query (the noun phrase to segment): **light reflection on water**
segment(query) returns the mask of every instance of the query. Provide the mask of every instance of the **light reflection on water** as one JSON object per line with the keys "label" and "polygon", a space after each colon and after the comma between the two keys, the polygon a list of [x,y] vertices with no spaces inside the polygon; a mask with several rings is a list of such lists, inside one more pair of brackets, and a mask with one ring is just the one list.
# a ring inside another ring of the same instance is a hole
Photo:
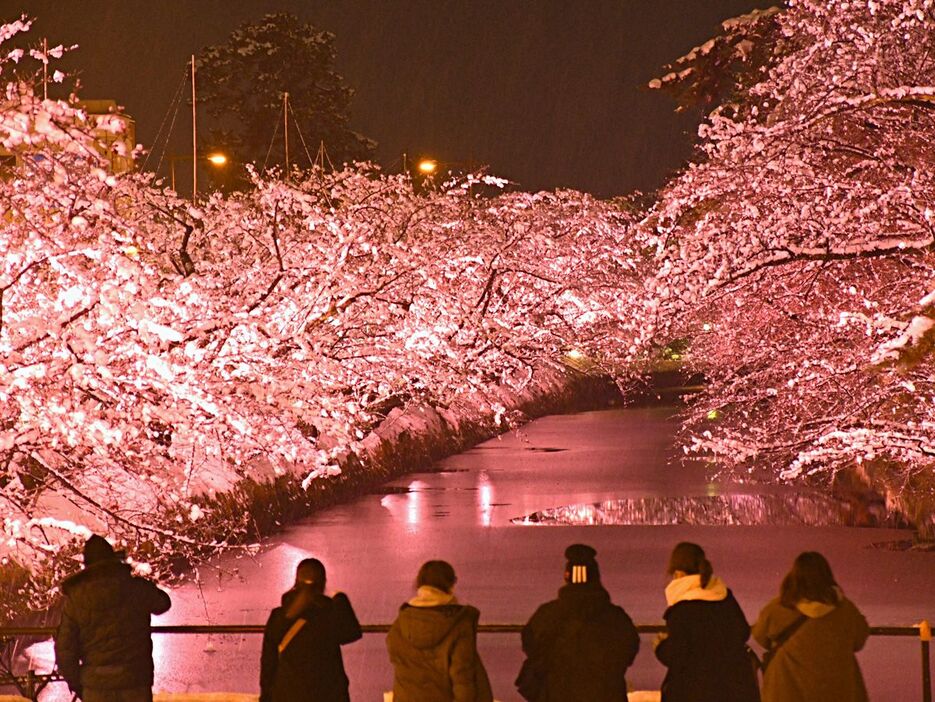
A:
{"label": "light reflection on water", "polygon": [[493,486],[486,471],[481,471],[479,475],[478,505],[479,521],[480,525],[488,528],[491,524],[491,519],[493,500]]}
{"label": "light reflection on water", "polygon": [[888,512],[883,504],[841,500],[822,494],[712,494],[698,497],[651,497],[609,500],[590,504],[578,504],[546,509],[525,516],[512,519],[512,523],[522,525],[721,525],[748,526],[773,525],[836,526],[890,528],[909,528],[908,524],[897,514]]}

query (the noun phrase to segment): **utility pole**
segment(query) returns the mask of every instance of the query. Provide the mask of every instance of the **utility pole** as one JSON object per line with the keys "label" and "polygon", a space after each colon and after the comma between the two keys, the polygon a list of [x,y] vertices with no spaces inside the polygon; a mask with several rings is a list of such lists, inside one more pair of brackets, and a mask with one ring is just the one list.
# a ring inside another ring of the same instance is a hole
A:
{"label": "utility pole", "polygon": [[46,100],[48,99],[47,87],[48,81],[47,69],[48,65],[48,53],[47,38],[43,37],[43,99]]}
{"label": "utility pole", "polygon": [[284,134],[285,176],[285,177],[288,182],[290,169],[289,144],[288,119],[288,105],[289,93],[284,91],[283,100]]}
{"label": "utility pole", "polygon": [[191,55],[191,77],[192,99],[192,152],[193,172],[192,201],[194,205],[196,200],[197,190],[197,128],[196,110],[195,55]]}

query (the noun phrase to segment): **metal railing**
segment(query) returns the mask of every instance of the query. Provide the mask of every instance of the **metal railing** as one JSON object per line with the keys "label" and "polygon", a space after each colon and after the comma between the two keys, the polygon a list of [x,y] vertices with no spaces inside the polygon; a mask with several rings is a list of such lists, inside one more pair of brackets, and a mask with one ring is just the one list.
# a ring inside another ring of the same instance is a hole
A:
{"label": "metal railing", "polygon": [[[887,626],[870,627],[870,636],[901,637],[916,637],[920,640],[922,702],[933,702],[931,680],[930,645],[932,638],[932,630],[928,621],[923,620],[919,625],[909,627]],[[263,634],[264,625],[162,625],[152,627],[152,634]],[[16,686],[26,698],[37,700],[39,692],[50,682],[63,680],[54,669],[51,673],[41,674],[28,669],[23,675],[0,674],[0,686]],[[24,638],[47,639],[54,636],[56,627],[0,627],[0,645],[10,638]],[[478,627],[479,633],[492,634],[520,633],[524,625],[512,624],[483,624]],[[368,634],[389,632],[390,624],[371,624],[361,626],[363,633]],[[666,630],[665,625],[649,625],[643,624],[636,627],[640,634],[660,633]]]}

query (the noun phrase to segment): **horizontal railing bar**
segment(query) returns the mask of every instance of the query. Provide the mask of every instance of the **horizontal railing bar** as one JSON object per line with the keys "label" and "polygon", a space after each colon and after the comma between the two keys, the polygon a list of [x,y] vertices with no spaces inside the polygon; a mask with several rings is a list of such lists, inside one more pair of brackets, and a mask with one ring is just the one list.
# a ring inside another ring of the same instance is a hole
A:
{"label": "horizontal railing bar", "polygon": [[[263,634],[264,625],[158,625],[151,628],[153,634]],[[52,637],[56,631],[56,627],[0,627],[0,639],[7,637]],[[876,636],[909,637],[919,637],[919,626],[875,626],[870,628],[870,634]],[[482,624],[478,626],[479,633],[520,633],[524,626],[520,624]],[[647,634],[663,632],[667,628],[662,624],[644,624],[635,626],[639,633]],[[391,624],[370,624],[361,626],[363,633],[385,633],[389,631]]]}

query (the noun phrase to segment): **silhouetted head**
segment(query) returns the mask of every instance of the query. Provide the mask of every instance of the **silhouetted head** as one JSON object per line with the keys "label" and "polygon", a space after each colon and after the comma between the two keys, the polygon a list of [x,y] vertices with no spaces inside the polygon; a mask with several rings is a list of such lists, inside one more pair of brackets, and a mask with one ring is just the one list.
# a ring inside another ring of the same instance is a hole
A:
{"label": "silhouetted head", "polygon": [[83,558],[85,567],[98,563],[106,561],[120,561],[125,557],[125,553],[115,551],[108,541],[104,538],[95,534],[88,538],[83,547]]}
{"label": "silhouetted head", "polygon": [[596,558],[596,551],[593,547],[582,544],[572,544],[565,551],[566,562],[564,576],[566,582],[572,584],[600,584],[600,573]]}
{"label": "silhouetted head", "polygon": [[324,592],[326,581],[326,571],[324,566],[318,559],[310,558],[302,560],[298,565],[296,572],[296,586],[305,585],[309,586],[315,591],[320,593]]}
{"label": "silhouetted head", "polygon": [[789,608],[794,608],[799,601],[806,600],[831,604],[838,604],[840,597],[836,582],[828,562],[819,552],[803,552],[796,558],[790,571],[783,579],[780,590],[780,596],[781,604]]}
{"label": "silhouetted head", "polygon": [[689,542],[681,542],[675,546],[670,557],[667,572],[671,577],[679,573],[686,575],[699,575],[702,588],[706,588],[714,572],[711,563],[706,559],[704,550],[696,544]]}
{"label": "silhouetted head", "polygon": [[452,565],[445,561],[439,560],[431,560],[422,565],[417,575],[416,583],[416,587],[429,586],[449,594],[452,592],[453,588],[457,581],[456,575]]}

